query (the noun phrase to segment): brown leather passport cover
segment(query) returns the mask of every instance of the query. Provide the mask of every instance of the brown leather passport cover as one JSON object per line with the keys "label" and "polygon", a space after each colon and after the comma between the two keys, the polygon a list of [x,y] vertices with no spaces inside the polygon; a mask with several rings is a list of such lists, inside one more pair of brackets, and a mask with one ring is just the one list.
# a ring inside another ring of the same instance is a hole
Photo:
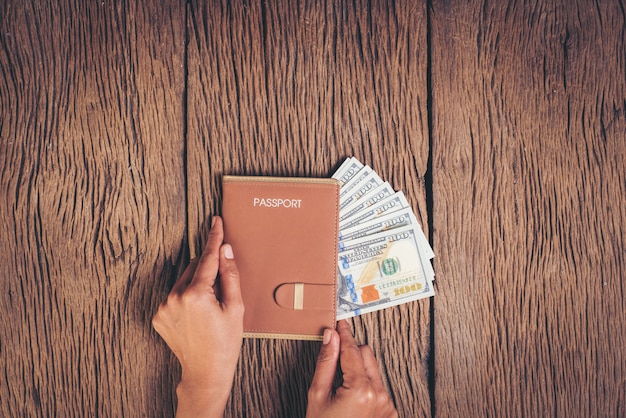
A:
{"label": "brown leather passport cover", "polygon": [[335,179],[224,176],[222,180],[222,215],[224,220],[225,242],[231,244],[240,273],[242,294],[245,306],[244,323],[244,337],[257,337],[318,340],[322,338],[323,328],[335,328],[338,231],[339,185]]}

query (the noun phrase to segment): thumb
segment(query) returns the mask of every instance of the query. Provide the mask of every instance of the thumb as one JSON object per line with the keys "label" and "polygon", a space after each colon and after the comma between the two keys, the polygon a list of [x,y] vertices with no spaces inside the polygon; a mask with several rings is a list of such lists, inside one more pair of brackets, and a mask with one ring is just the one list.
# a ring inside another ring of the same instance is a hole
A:
{"label": "thumb", "polygon": [[223,244],[221,248],[219,271],[220,272],[221,298],[220,303],[227,308],[236,307],[243,308],[243,301],[241,292],[239,271],[235,260],[232,248],[229,244]]}
{"label": "thumb", "polygon": [[339,336],[335,330],[327,328],[324,332],[324,341],[319,353],[316,368],[309,392],[309,398],[312,400],[321,401],[331,398],[333,391],[333,385],[340,351]]}

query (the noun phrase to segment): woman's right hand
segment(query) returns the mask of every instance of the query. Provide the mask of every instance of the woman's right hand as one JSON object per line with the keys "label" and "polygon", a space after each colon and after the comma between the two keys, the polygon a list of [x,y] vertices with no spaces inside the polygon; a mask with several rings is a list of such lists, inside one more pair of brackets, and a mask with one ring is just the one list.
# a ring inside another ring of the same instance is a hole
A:
{"label": "woman's right hand", "polygon": [[[308,395],[307,418],[320,417],[356,417],[360,418],[373,417],[398,417],[397,412],[392,401],[384,388],[374,355],[370,347],[366,345],[358,346],[355,341],[347,322],[343,320],[337,323],[337,330],[325,329],[323,344],[319,354],[316,369]],[[343,384],[338,389],[333,386],[338,360],[340,360],[343,377]]]}

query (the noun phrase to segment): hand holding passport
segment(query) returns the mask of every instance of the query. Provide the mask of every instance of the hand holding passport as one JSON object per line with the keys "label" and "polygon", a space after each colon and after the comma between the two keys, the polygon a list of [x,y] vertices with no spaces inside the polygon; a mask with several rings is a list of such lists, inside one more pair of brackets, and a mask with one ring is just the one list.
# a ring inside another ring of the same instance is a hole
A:
{"label": "hand holding passport", "polygon": [[[397,412],[383,385],[372,350],[366,345],[357,345],[347,321],[336,322],[337,312],[349,316],[404,302],[403,297],[388,298],[389,289],[412,300],[428,294],[421,285],[432,281],[416,269],[423,257],[414,257],[413,250],[430,248],[418,231],[410,232],[406,228],[413,224],[414,216],[404,211],[395,215],[392,221],[353,221],[370,212],[376,217],[380,210],[370,210],[380,198],[368,192],[379,181],[369,171],[368,182],[349,189],[340,187],[341,179],[304,179],[224,176],[223,181],[223,214],[225,230],[219,217],[215,217],[203,256],[189,265],[155,315],[153,325],[179,359],[183,369],[182,378],[177,388],[177,416],[222,415],[231,389],[242,336],[271,338],[322,339],[322,345],[308,396],[307,416],[345,415],[355,411],[361,416],[397,416]],[[342,375],[343,384],[337,388],[335,381],[338,370]],[[340,228],[342,213],[348,226]],[[395,228],[394,235],[380,233]],[[392,204],[388,202],[384,205],[391,214]],[[345,294],[337,293],[338,289],[348,289]],[[215,287],[218,270],[220,285]],[[357,412],[353,409],[356,404],[362,405]],[[343,165],[356,163],[351,158]],[[346,310],[345,298],[351,303]]]}

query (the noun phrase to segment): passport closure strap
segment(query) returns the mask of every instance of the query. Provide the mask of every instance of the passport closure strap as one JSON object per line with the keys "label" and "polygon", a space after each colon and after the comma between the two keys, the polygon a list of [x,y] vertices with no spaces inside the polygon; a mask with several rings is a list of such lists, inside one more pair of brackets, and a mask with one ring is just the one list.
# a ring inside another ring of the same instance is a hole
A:
{"label": "passport closure strap", "polygon": [[281,283],[276,289],[274,296],[275,302],[280,306],[286,309],[301,310],[320,310],[327,309],[327,300],[332,297],[332,293],[334,292],[333,285],[314,284],[306,283]]}

